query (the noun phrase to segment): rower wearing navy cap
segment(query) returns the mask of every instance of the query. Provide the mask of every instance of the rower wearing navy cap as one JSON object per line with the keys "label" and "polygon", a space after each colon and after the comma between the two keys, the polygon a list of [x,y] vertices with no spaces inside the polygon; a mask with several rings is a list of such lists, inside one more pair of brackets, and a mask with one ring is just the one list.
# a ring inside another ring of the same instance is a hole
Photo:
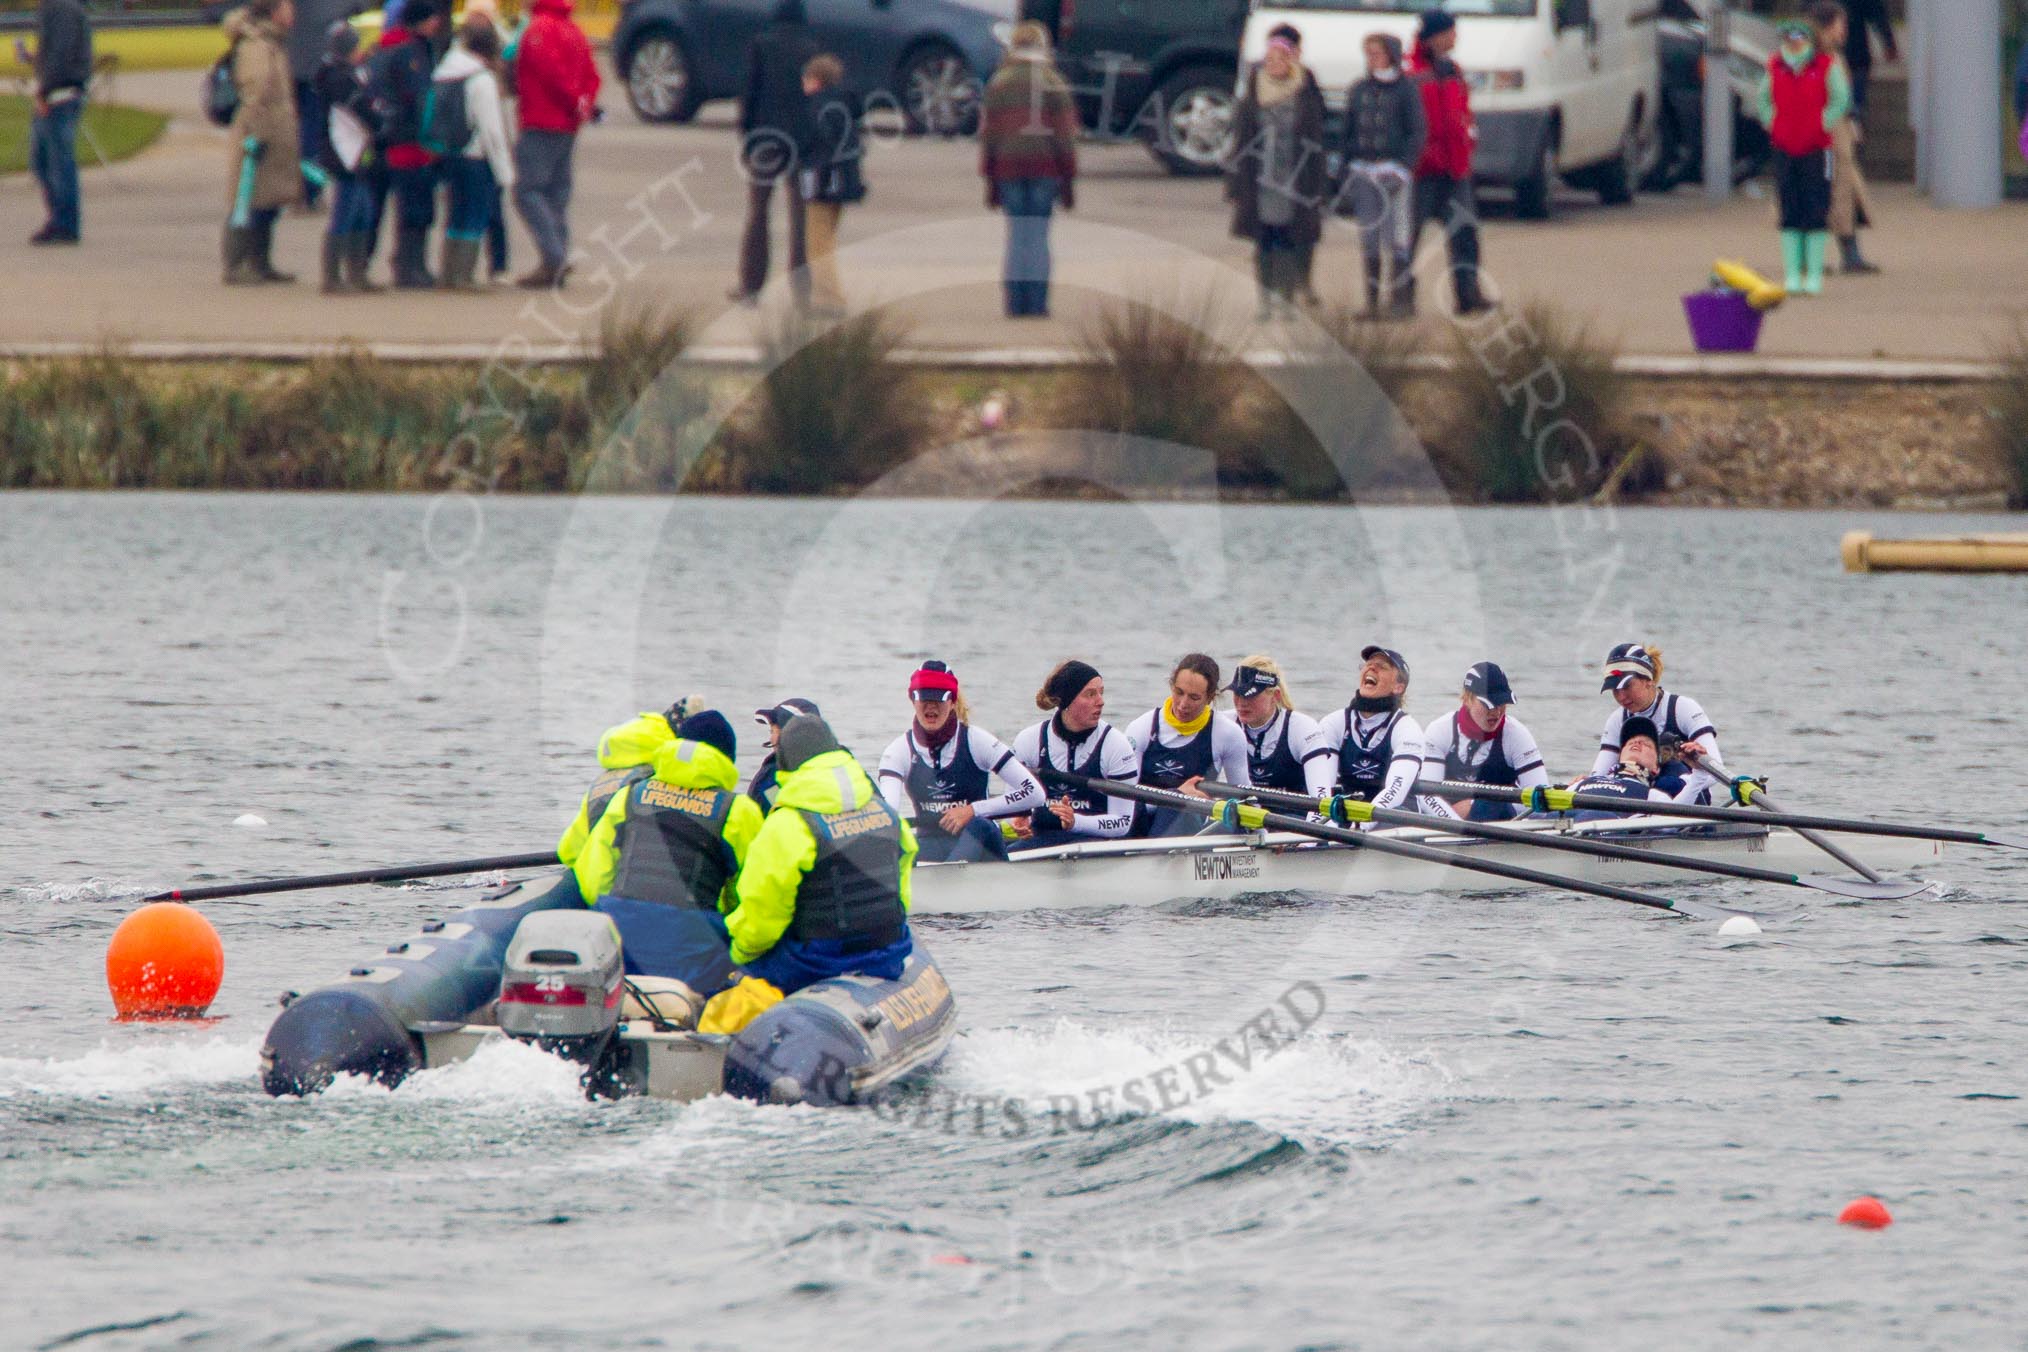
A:
{"label": "rower wearing navy cap", "polygon": [[1326,741],[1317,721],[1297,710],[1287,682],[1276,661],[1264,654],[1244,657],[1225,689],[1233,694],[1236,717],[1248,742],[1249,782],[1258,787],[1322,798],[1334,792],[1337,746]]}
{"label": "rower wearing navy cap", "polygon": [[1319,725],[1326,741],[1338,748],[1336,792],[1384,807],[1454,816],[1441,800],[1414,797],[1413,788],[1424,762],[1425,746],[1421,728],[1401,707],[1410,677],[1409,666],[1399,651],[1371,644],[1361,651],[1362,664],[1357,692],[1345,708],[1328,715]]}
{"label": "rower wearing navy cap", "polygon": [[[1035,811],[1047,801],[1041,783],[997,737],[973,725],[955,673],[941,660],[929,660],[911,675],[908,692],[915,715],[911,728],[888,747],[879,765],[878,783],[884,799],[899,813],[912,805],[921,862],[964,861],[1005,857],[1006,846],[996,820]],[[991,780],[997,776],[1009,791],[991,797]]]}
{"label": "rower wearing navy cap", "polygon": [[755,721],[764,727],[768,752],[749,784],[747,792],[766,813],[773,809],[777,795],[777,747],[781,729],[796,716],[821,717],[820,709],[813,701],[798,697],[784,700],[775,705],[754,710]]}
{"label": "rower wearing navy cap", "polygon": [[[1432,724],[1426,733],[1422,778],[1526,788],[1546,787],[1550,782],[1535,737],[1510,711],[1515,698],[1507,676],[1496,663],[1480,661],[1464,675],[1459,708],[1451,717]],[[1520,814],[1518,804],[1471,799],[1469,806],[1453,802],[1453,810],[1463,810],[1470,821],[1499,821]]]}
{"label": "rower wearing navy cap", "polygon": [[[1020,733],[1012,746],[1018,759],[1045,779],[1051,769],[1118,781],[1134,781],[1140,761],[1128,739],[1104,720],[1104,682],[1096,668],[1074,658],[1057,666],[1036,696],[1037,707],[1052,713]],[[1015,829],[1022,839],[1015,847],[1071,843],[1079,839],[1125,838],[1135,820],[1132,802],[1090,790],[1070,788],[1026,820],[1015,819]]]}
{"label": "rower wearing navy cap", "polygon": [[1623,760],[1624,723],[1637,716],[1653,723],[1665,758],[1672,751],[1696,769],[1687,769],[1672,759],[1664,759],[1660,773],[1665,784],[1680,777],[1684,786],[1672,796],[1683,802],[1712,802],[1711,788],[1726,785],[1727,779],[1713,724],[1697,701],[1664,690],[1658,683],[1662,673],[1661,649],[1653,644],[1625,643],[1613,647],[1606,661],[1602,691],[1612,693],[1618,707],[1606,719],[1592,773],[1608,773]]}
{"label": "rower wearing navy cap", "polygon": [[[1251,786],[1248,741],[1233,718],[1212,709],[1219,688],[1220,670],[1216,660],[1205,654],[1192,652],[1179,659],[1169,678],[1170,694],[1160,706],[1129,723],[1124,733],[1139,755],[1139,781],[1145,785],[1197,795],[1196,782],[1214,773],[1225,782],[1242,788]],[[1131,832],[1136,837],[1191,834],[1203,826],[1203,817],[1177,809],[1142,804]]]}

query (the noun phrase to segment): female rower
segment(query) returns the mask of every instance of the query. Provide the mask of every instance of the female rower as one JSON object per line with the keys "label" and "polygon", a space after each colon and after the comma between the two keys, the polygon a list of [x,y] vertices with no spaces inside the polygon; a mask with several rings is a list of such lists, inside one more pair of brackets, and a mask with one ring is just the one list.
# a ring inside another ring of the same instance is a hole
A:
{"label": "female rower", "polygon": [[[1189,653],[1178,661],[1169,679],[1169,695],[1162,705],[1130,723],[1124,733],[1139,755],[1138,777],[1143,784],[1197,795],[1197,782],[1215,771],[1224,782],[1242,787],[1251,786],[1247,738],[1233,719],[1210,708],[1219,688],[1220,670],[1216,660],[1201,653]],[[1157,808],[1140,805],[1131,834],[1138,837],[1190,834],[1205,824],[1202,816],[1172,808]]]}
{"label": "female rower", "polygon": [[[1624,798],[1634,803],[1672,800],[1672,793],[1656,783],[1661,770],[1660,734],[1656,724],[1644,715],[1633,715],[1624,720],[1620,729],[1621,745],[1612,768],[1604,772],[1597,769],[1571,786],[1576,792]],[[1593,808],[1570,813],[1571,820],[1588,820],[1620,815],[1611,811]],[[1630,806],[1626,811],[1631,812],[1639,810]]]}
{"label": "female rower", "polygon": [[1665,783],[1680,777],[1684,787],[1674,795],[1684,802],[1709,802],[1709,790],[1728,782],[1713,724],[1697,701],[1665,691],[1658,683],[1663,670],[1660,647],[1626,642],[1613,648],[1607,657],[1602,691],[1612,692],[1617,707],[1606,719],[1592,773],[1607,774],[1621,761],[1625,722],[1632,717],[1646,718],[1656,726],[1663,749],[1674,747],[1687,765],[1672,759],[1663,761],[1661,777]]}
{"label": "female rower", "polygon": [[[900,814],[913,807],[920,862],[965,861],[1006,857],[1005,841],[995,821],[1040,808],[1046,800],[1041,784],[1002,741],[970,723],[970,713],[954,673],[941,661],[929,660],[910,676],[908,692],[915,713],[912,727],[888,747],[880,763],[877,779],[884,798]],[[996,775],[1009,790],[994,798],[988,792]]]}
{"label": "female rower", "polygon": [[1421,727],[1400,708],[1409,682],[1409,666],[1398,651],[1371,644],[1361,651],[1362,667],[1356,695],[1343,710],[1333,712],[1320,722],[1324,740],[1337,748],[1336,792],[1383,807],[1449,817],[1456,816],[1439,799],[1414,797],[1413,788],[1423,765],[1425,747]]}
{"label": "female rower", "polygon": [[1278,664],[1265,654],[1244,658],[1226,687],[1233,695],[1236,716],[1247,741],[1250,782],[1258,787],[1322,798],[1333,792],[1336,748],[1325,740],[1317,721],[1297,711]]}
{"label": "female rower", "polygon": [[[1012,748],[1020,762],[1039,774],[1051,770],[1120,781],[1133,781],[1140,765],[1130,741],[1104,721],[1104,681],[1094,667],[1074,659],[1058,665],[1036,696],[1037,707],[1054,712],[1018,735]],[[1022,841],[1011,848],[1126,836],[1133,823],[1133,804],[1128,800],[1085,789],[1071,787],[1026,821],[1015,819],[1015,831]]]}
{"label": "female rower", "polygon": [[[1464,677],[1459,708],[1452,717],[1432,724],[1426,734],[1422,778],[1526,788],[1545,787],[1550,782],[1534,735],[1510,711],[1515,698],[1503,669],[1490,661],[1475,664]],[[1517,804],[1477,799],[1449,803],[1469,820],[1498,822],[1521,814]]]}

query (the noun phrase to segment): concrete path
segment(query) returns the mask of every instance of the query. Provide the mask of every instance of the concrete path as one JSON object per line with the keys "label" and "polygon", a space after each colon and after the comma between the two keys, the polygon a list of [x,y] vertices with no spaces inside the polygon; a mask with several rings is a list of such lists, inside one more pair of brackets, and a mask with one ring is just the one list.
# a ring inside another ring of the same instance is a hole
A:
{"label": "concrete path", "polygon": [[[575,236],[593,255],[562,297],[539,297],[505,286],[478,297],[401,294],[324,299],[313,285],[322,217],[289,216],[280,224],[278,263],[303,277],[297,286],[227,290],[218,283],[218,238],[227,200],[225,135],[195,118],[196,75],[179,72],[123,76],[118,98],[167,110],[178,118],[158,148],[112,170],[85,171],[85,245],[76,249],[32,249],[23,242],[42,217],[29,179],[10,180],[0,192],[0,263],[8,279],[0,346],[113,340],[283,343],[358,341],[404,345],[558,344],[587,337],[606,298],[677,304],[712,320],[715,340],[752,336],[751,318],[725,302],[745,204],[728,111],[718,105],[690,128],[640,126],[609,87],[610,121],[583,136],[578,159]],[[911,346],[931,352],[1068,349],[1102,297],[1196,290],[1219,278],[1223,322],[1242,329],[1251,317],[1250,247],[1231,237],[1217,182],[1169,178],[1136,146],[1086,146],[1076,212],[1058,219],[1056,319],[1012,322],[999,315],[1000,218],[984,211],[974,146],[962,141],[878,141],[868,153],[869,201],[844,217],[845,273],[854,304],[892,303],[907,320]],[[1771,359],[1871,358],[1976,361],[1989,357],[2021,314],[2028,206],[1980,212],[1937,212],[1905,188],[1883,188],[1867,246],[1885,275],[1832,281],[1824,298],[1790,304],[1769,318],[1761,349]],[[1515,221],[1497,200],[1486,203],[1485,263],[1507,297],[1552,299],[1576,309],[1635,354],[1662,356],[1690,351],[1679,295],[1702,286],[1712,257],[1733,255],[1772,271],[1778,262],[1771,204],[1746,196],[1713,211],[1691,190],[1614,210],[1569,193],[1549,223]],[[1330,297],[1348,298],[1357,282],[1354,242],[1339,222],[1318,258],[1317,281]],[[515,222],[516,271],[528,266],[533,251]]]}

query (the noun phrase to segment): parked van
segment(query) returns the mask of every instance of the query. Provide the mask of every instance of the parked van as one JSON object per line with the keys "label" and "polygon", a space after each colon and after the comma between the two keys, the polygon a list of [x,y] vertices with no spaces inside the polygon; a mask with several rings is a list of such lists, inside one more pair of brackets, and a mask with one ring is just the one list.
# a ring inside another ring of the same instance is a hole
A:
{"label": "parked van", "polygon": [[1249,66],[1261,56],[1269,29],[1286,22],[1301,31],[1303,61],[1319,79],[1332,114],[1341,116],[1350,85],[1364,75],[1363,40],[1373,33],[1393,33],[1411,48],[1421,12],[1442,7],[1458,20],[1454,58],[1466,73],[1479,131],[1473,174],[1478,181],[1514,189],[1521,216],[1546,217],[1555,179],[1594,190],[1609,204],[1626,203],[1658,158],[1659,75],[1655,0],[1427,0],[1259,0],[1246,25],[1242,48],[1243,65]]}

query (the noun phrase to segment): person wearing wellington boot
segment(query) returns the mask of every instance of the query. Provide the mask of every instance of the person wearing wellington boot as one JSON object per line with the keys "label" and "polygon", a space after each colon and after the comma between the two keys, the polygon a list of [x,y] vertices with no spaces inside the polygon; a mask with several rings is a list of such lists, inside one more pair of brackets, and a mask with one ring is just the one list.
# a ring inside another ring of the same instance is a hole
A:
{"label": "person wearing wellington boot", "polygon": [[1833,133],[1850,111],[1850,82],[1842,62],[1818,46],[1812,25],[1806,19],[1783,22],[1780,46],[1769,62],[1759,90],[1759,109],[1772,141],[1786,288],[1792,294],[1816,296],[1822,291],[1835,162]]}
{"label": "person wearing wellington boot", "polygon": [[224,282],[230,286],[293,282],[295,278],[274,268],[272,256],[275,223],[284,208],[300,201],[302,188],[297,121],[286,39],[294,20],[293,0],[251,0],[226,18],[224,28],[231,45],[231,70],[239,104],[229,129],[233,171],[229,182],[229,216],[223,243]]}

